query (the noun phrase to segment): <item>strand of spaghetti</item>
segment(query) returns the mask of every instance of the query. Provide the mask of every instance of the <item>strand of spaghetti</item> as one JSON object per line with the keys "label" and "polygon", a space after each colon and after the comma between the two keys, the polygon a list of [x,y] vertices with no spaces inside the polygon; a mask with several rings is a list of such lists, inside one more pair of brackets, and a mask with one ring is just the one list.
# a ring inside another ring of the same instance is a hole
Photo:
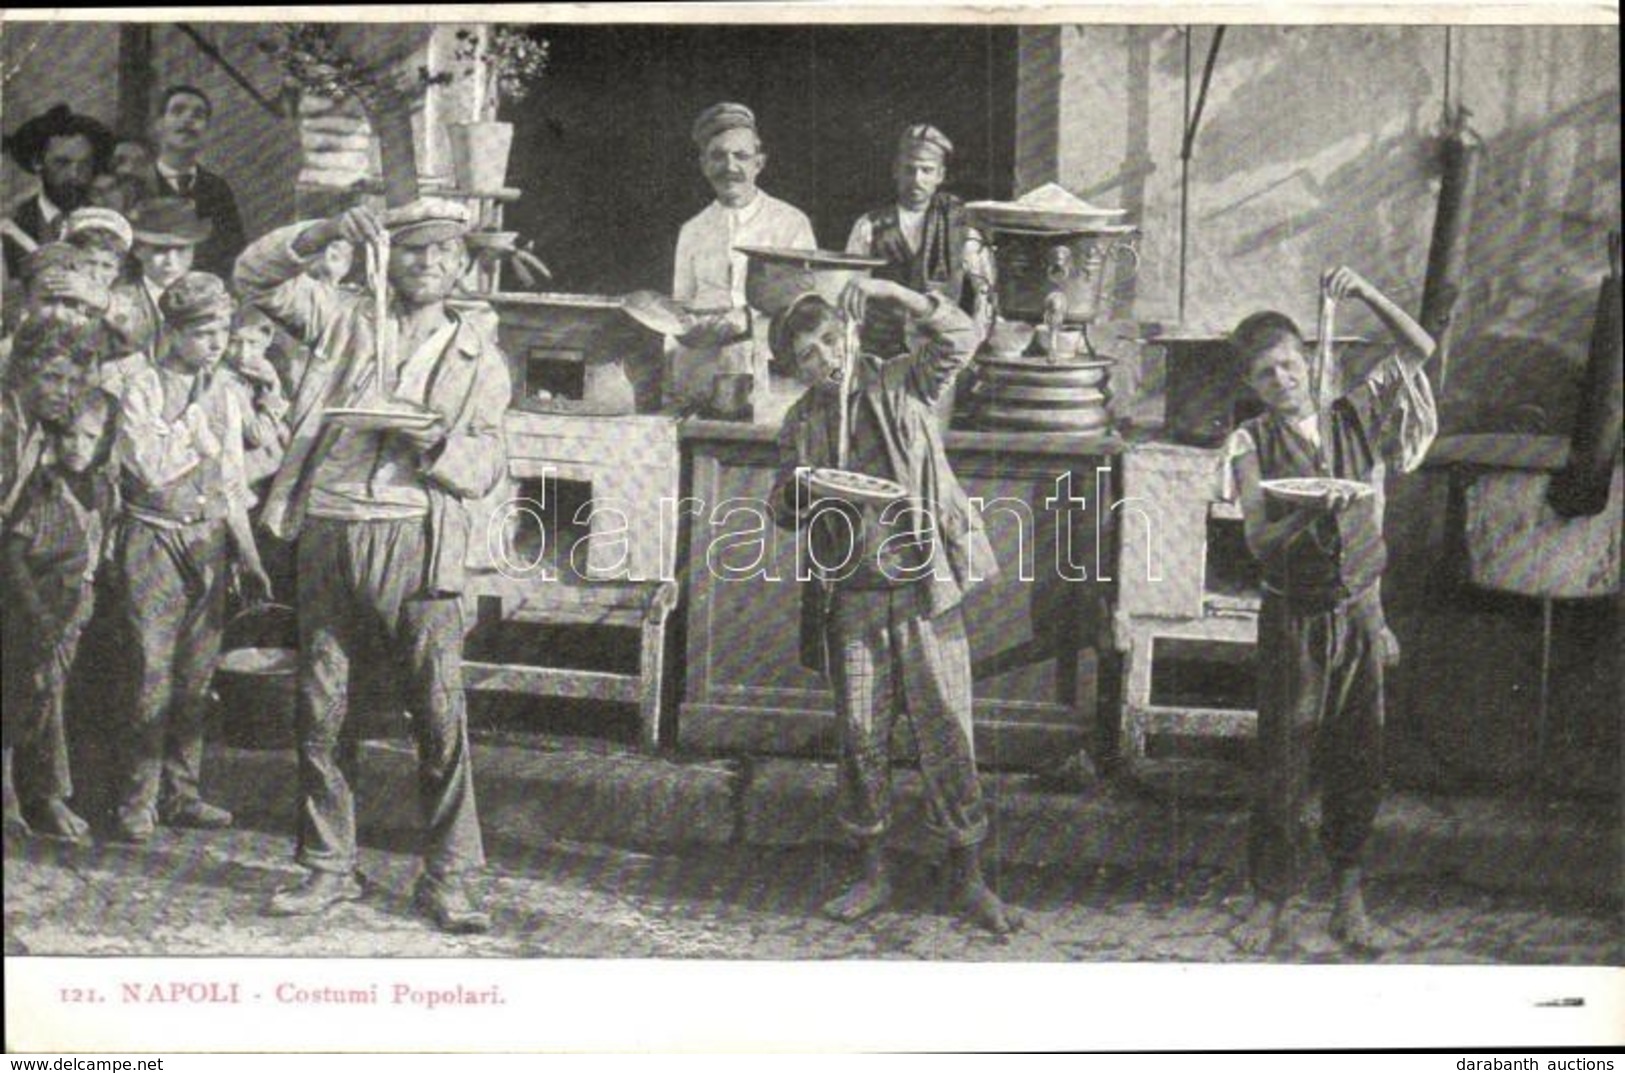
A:
{"label": "strand of spaghetti", "polygon": [[847,466],[850,412],[849,398],[851,381],[859,344],[859,331],[856,319],[847,314],[845,328],[845,357],[841,378],[839,408],[839,439],[837,447],[837,468],[844,470]]}
{"label": "strand of spaghetti", "polygon": [[1316,408],[1322,410],[1329,405],[1333,352],[1332,338],[1335,330],[1334,325],[1336,301],[1323,281],[1321,290],[1317,331],[1317,344],[1313,386]]}
{"label": "strand of spaghetti", "polygon": [[369,281],[373,295],[375,319],[375,387],[380,399],[384,399],[387,388],[386,374],[389,348],[387,336],[389,332],[387,271],[389,258],[389,239],[387,233],[380,233],[368,246],[368,265]]}

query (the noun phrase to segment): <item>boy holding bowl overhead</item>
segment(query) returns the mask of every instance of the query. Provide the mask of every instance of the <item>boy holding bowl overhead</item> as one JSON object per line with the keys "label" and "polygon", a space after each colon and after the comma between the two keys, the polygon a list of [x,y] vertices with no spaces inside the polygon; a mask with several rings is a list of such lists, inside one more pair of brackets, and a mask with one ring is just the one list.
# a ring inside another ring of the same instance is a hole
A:
{"label": "boy holding bowl overhead", "polygon": [[[1319,839],[1333,867],[1337,897],[1328,928],[1334,939],[1358,951],[1380,951],[1389,940],[1368,918],[1363,900],[1361,863],[1382,797],[1383,660],[1386,635],[1379,588],[1387,556],[1381,528],[1380,468],[1385,462],[1412,469],[1425,451],[1433,403],[1421,369],[1434,352],[1434,340],[1409,316],[1361,276],[1345,266],[1327,274],[1322,284],[1329,303],[1349,296],[1363,300],[1400,344],[1364,382],[1323,407],[1315,393],[1304,337],[1289,317],[1272,311],[1246,317],[1231,335],[1250,385],[1267,407],[1265,413],[1240,425],[1227,444],[1228,473],[1242,506],[1247,544],[1263,567],[1264,589],[1258,629],[1258,708],[1257,771],[1249,838],[1249,865],[1255,901],[1236,939],[1248,953],[1291,948],[1296,937],[1284,906],[1300,886],[1309,846],[1303,818],[1314,781],[1321,783],[1324,807]],[[1331,477],[1318,496],[1283,496],[1270,482]]]}
{"label": "boy holding bowl overhead", "polygon": [[[837,818],[861,848],[863,871],[857,882],[823,908],[833,918],[852,922],[886,907],[893,895],[882,843],[890,822],[890,746],[899,710],[907,713],[917,741],[931,829],[947,844],[954,900],[970,921],[996,934],[1011,932],[1017,921],[983,879],[979,852],[989,827],[973,754],[971,661],[962,613],[964,592],[997,570],[983,527],[949,465],[932,406],[972,356],[978,339],[970,318],[941,297],[928,297],[891,281],[861,278],[847,286],[838,309],[814,292],[798,297],[774,319],[769,340],[776,364],[792,371],[807,389],[789,410],[779,436],[780,465],[772,499],[777,524],[806,534],[810,582],[803,583],[802,662],[828,676],[834,691],[841,744]],[[861,323],[868,302],[886,303],[913,323],[920,341],[913,352],[888,361],[858,352],[850,326]],[[818,482],[812,470],[833,467],[894,483],[896,494],[844,495]]]}

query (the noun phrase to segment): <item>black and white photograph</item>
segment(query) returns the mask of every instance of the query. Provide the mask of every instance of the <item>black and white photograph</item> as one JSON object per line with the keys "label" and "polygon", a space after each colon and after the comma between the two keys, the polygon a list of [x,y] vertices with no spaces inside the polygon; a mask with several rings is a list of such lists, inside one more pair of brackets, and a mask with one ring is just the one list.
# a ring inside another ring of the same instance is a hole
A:
{"label": "black and white photograph", "polygon": [[[1618,8],[1191,8],[592,4],[1,12],[0,575],[3,579],[4,929],[10,1051],[1078,1048],[1625,1044],[1625,664],[1622,655],[1621,103]],[[1406,998],[1441,982],[1455,1001],[1481,983],[1511,990],[1431,1018]]]}

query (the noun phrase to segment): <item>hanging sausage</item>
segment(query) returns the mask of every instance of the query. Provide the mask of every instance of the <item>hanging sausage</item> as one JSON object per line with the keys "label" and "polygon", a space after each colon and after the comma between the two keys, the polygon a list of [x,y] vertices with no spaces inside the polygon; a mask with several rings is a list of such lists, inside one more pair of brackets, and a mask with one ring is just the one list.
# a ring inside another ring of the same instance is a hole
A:
{"label": "hanging sausage", "polygon": [[1622,443],[1622,391],[1625,387],[1625,365],[1622,361],[1622,292],[1620,232],[1609,235],[1610,268],[1601,285],[1571,443],[1570,459],[1566,468],[1554,477],[1548,489],[1548,502],[1559,515],[1569,517],[1599,514],[1607,504],[1614,467],[1620,463]]}
{"label": "hanging sausage", "polygon": [[1469,110],[1459,106],[1447,119],[1440,147],[1442,175],[1438,206],[1429,253],[1420,320],[1422,326],[1439,342],[1438,385],[1442,392],[1448,367],[1449,331],[1461,291],[1466,267],[1468,229],[1482,152],[1482,142],[1467,124]]}

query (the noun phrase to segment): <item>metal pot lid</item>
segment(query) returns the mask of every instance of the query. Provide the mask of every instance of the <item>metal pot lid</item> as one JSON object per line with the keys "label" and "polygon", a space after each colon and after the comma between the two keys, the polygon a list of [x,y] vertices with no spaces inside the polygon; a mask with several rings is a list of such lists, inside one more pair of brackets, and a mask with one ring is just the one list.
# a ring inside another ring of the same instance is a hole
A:
{"label": "metal pot lid", "polygon": [[986,356],[977,359],[978,364],[995,368],[1017,370],[1029,372],[1059,373],[1069,371],[1108,369],[1115,365],[1115,361],[1108,359],[1097,359],[1082,361],[1051,361],[1046,357],[1002,357]]}
{"label": "metal pot lid", "polygon": [[866,257],[832,251],[769,247],[737,246],[733,249],[763,263],[792,266],[808,269],[870,269],[884,267],[888,262],[881,258]]}

